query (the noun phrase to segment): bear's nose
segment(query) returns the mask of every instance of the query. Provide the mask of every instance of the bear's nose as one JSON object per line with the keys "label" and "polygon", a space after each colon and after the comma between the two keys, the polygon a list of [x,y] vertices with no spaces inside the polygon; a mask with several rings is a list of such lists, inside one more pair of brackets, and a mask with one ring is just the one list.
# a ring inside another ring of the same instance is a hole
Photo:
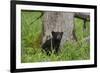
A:
{"label": "bear's nose", "polygon": [[60,39],[61,38],[59,34],[57,37],[57,39]]}

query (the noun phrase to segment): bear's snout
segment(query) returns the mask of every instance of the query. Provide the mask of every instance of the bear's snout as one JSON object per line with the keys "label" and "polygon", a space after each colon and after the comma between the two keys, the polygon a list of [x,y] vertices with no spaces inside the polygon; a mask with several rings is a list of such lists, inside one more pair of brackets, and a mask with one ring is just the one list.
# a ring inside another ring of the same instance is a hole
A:
{"label": "bear's snout", "polygon": [[61,40],[59,39],[61,39],[61,35],[59,34],[57,37],[57,39]]}

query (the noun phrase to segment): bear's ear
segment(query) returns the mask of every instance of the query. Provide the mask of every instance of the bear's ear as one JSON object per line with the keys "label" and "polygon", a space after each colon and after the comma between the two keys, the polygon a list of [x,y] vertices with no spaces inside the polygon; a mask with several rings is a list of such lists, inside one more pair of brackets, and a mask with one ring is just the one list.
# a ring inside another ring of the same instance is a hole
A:
{"label": "bear's ear", "polygon": [[52,31],[52,35],[56,34],[54,33],[56,32]]}
{"label": "bear's ear", "polygon": [[61,35],[63,35],[63,32],[61,32]]}

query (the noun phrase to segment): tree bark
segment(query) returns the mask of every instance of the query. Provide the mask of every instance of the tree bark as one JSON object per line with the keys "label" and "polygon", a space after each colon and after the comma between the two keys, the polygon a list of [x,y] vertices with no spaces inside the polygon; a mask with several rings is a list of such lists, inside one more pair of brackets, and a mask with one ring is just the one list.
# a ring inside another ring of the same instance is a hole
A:
{"label": "tree bark", "polygon": [[46,11],[48,12],[44,12],[43,19],[43,38],[42,42],[43,44],[46,40],[51,38],[52,36],[51,32],[53,31],[58,32],[63,32],[63,35],[61,41],[61,45],[62,47],[64,43],[68,40],[69,40],[69,41],[74,39],[73,33],[74,27],[74,13],[72,12],[50,12]]}

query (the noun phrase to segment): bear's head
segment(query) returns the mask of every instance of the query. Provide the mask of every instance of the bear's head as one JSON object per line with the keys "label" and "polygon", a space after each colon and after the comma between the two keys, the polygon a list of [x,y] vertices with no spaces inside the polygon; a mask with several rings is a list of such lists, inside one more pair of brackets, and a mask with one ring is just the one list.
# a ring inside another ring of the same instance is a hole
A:
{"label": "bear's head", "polygon": [[52,37],[55,41],[56,40],[60,41],[62,37],[63,33],[64,32],[56,32],[52,31]]}

